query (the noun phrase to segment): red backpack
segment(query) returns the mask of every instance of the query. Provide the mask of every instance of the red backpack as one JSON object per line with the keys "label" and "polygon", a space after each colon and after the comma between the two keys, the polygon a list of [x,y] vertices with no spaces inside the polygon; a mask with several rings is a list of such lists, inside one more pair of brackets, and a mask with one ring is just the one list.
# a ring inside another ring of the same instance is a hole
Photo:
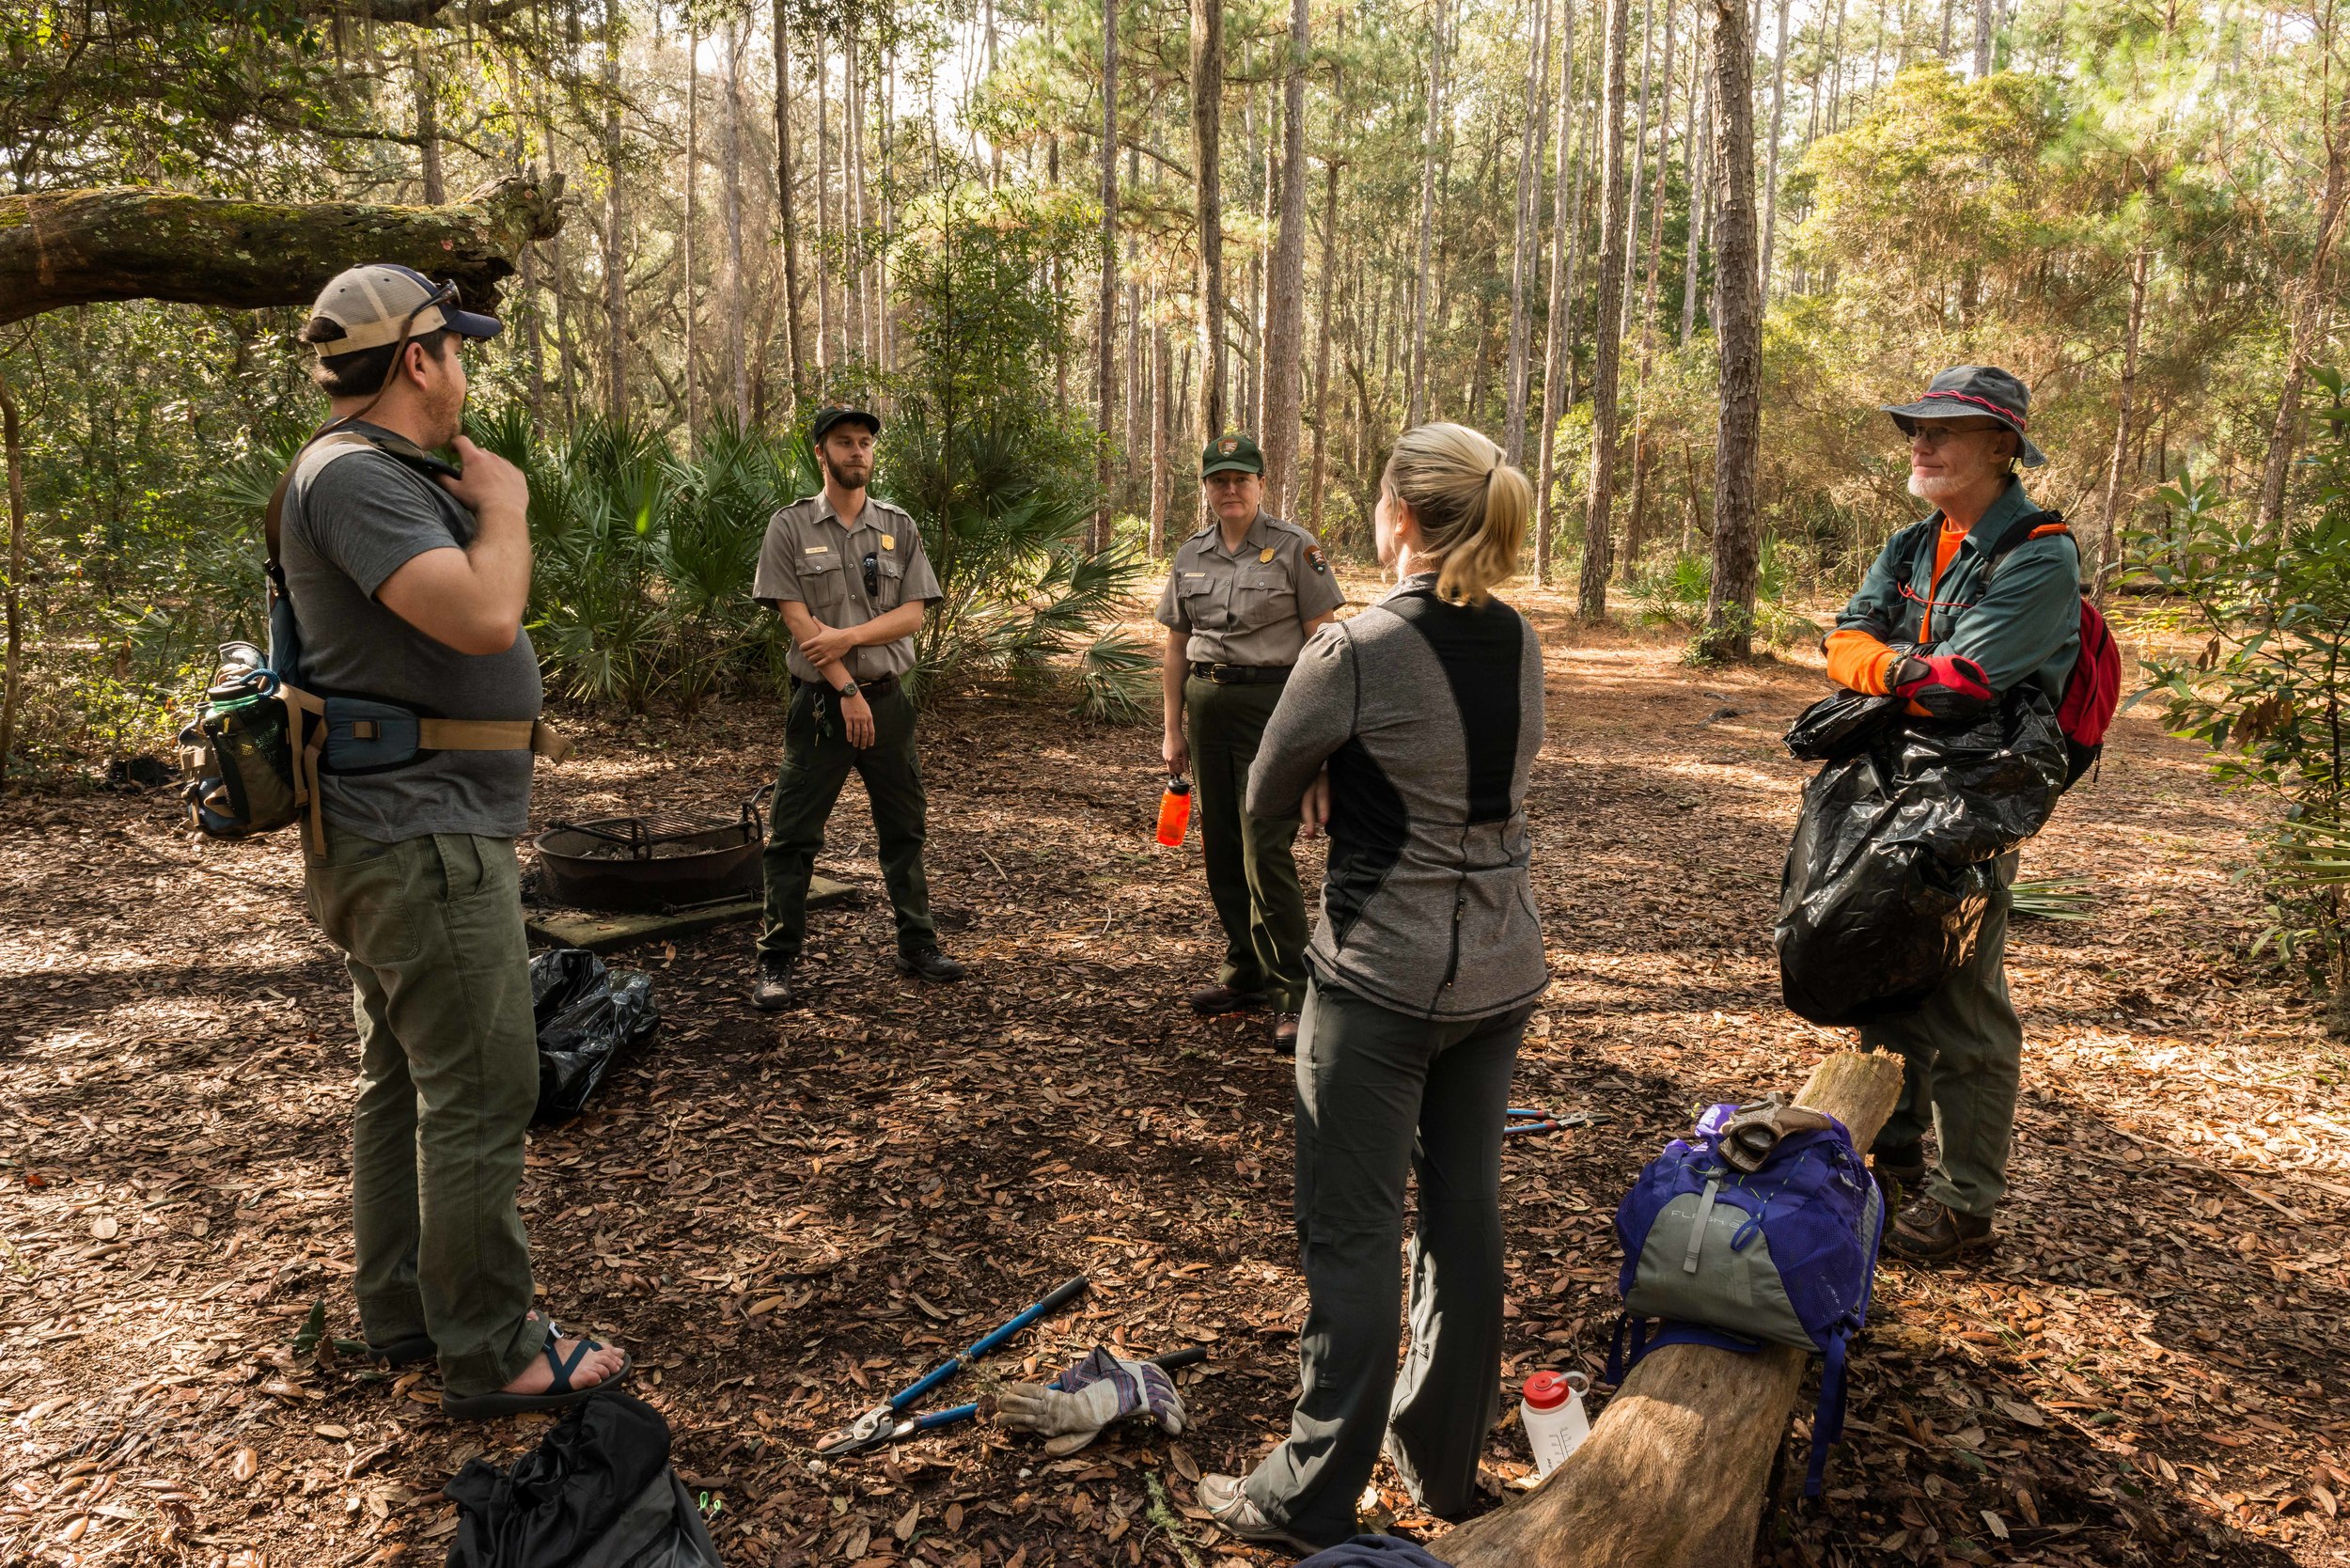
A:
{"label": "red backpack", "polygon": [[[2064,788],[2068,789],[2097,763],[2107,730],[2119,708],[2123,672],[2120,651],[2107,621],[2084,586],[2079,603],[2078,652],[2066,681],[2056,716],[2066,742],[2068,767]],[[1992,546],[1985,578],[1986,586],[2008,553],[2027,540],[2053,533],[2071,534],[2059,511],[2040,511],[2014,520]]]}

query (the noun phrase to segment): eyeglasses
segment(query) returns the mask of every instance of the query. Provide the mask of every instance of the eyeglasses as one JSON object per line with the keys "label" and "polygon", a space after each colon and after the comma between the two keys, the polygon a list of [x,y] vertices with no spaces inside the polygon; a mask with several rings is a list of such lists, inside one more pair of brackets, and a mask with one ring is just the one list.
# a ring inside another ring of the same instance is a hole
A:
{"label": "eyeglasses", "polygon": [[1894,422],[1905,440],[1925,446],[1928,450],[1937,450],[1956,436],[1982,433],[1998,433],[2008,429],[2003,425],[1994,424],[1971,427],[1953,427],[1944,421],[1900,418]]}

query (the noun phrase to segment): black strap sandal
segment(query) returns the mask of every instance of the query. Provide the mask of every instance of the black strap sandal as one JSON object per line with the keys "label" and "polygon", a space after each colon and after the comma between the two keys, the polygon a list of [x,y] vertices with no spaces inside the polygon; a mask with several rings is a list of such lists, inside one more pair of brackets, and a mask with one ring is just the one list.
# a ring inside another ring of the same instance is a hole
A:
{"label": "black strap sandal", "polygon": [[451,1419],[483,1419],[559,1410],[579,1404],[600,1392],[617,1387],[633,1370],[633,1361],[623,1349],[621,1365],[611,1376],[585,1388],[573,1388],[570,1377],[588,1354],[605,1348],[601,1342],[582,1335],[569,1357],[557,1356],[559,1331],[551,1322],[543,1352],[553,1371],[549,1389],[539,1394],[521,1394],[503,1391],[461,1398],[443,1397],[441,1412]]}

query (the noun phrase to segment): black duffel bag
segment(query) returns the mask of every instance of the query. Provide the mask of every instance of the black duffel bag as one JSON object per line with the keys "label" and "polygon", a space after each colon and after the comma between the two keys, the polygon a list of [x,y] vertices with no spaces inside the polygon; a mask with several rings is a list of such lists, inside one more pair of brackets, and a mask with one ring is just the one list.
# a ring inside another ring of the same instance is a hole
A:
{"label": "black duffel bag", "polygon": [[1796,756],[1833,758],[1809,784],[1784,870],[1776,937],[1785,1002],[1798,1015],[1818,1024],[1845,1027],[1914,1009],[1971,957],[1995,884],[1991,862],[2037,832],[2048,819],[2065,780],[2066,752],[2052,707],[2037,688],[2020,687],[1973,719],[1940,721],[1904,716],[1897,700],[1838,694],[1806,711],[1788,732]]}

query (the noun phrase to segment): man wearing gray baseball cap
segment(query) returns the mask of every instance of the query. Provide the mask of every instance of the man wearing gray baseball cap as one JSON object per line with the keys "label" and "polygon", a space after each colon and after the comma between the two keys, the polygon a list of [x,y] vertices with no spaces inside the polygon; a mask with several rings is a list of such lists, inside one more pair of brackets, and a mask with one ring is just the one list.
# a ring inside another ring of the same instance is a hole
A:
{"label": "man wearing gray baseball cap", "polygon": [[[2034,505],[2015,470],[2046,462],[2028,434],[2029,393],[2019,379],[1998,367],[1962,366],[1942,370],[1916,400],[1881,406],[1909,445],[1910,494],[1934,505],[1935,513],[1894,533],[1825,641],[1829,676],[1856,693],[1904,698],[1913,717],[1958,718],[1998,702],[2019,685],[2038,686],[2053,707],[2061,700],[2079,649],[2079,553],[2060,516]],[[1993,1211],[2005,1193],[2024,1036],[2002,969],[2015,851],[1994,861],[1995,886],[1973,956],[1916,1010],[1862,1027],[1861,1045],[1899,1053],[1904,1063],[1903,1096],[1872,1149],[1875,1169],[1905,1200],[1884,1240],[1890,1251],[1917,1262],[1943,1262],[1991,1242]],[[1929,1168],[1922,1141],[1929,1129],[1936,1134],[1939,1160]]]}
{"label": "man wearing gray baseball cap", "polygon": [[[534,650],[522,623],[531,578],[527,483],[520,469],[461,434],[467,379],[462,347],[500,330],[494,318],[462,308],[456,288],[397,265],[354,266],[327,282],[298,337],[319,353],[312,374],[334,416],[298,454],[270,508],[274,665],[284,681],[321,703],[315,818],[304,841],[309,912],[347,960],[359,1040],[361,1082],[353,1126],[355,1293],[368,1349],[392,1364],[438,1358],[445,1415],[462,1419],[516,1414],[573,1403],[627,1372],[625,1353],[559,1332],[533,1305],[533,1273],[517,1196],[540,1075],[514,840],[526,829],[533,754],[561,755],[538,718],[543,691]],[[431,455],[453,448],[462,471]]]}

